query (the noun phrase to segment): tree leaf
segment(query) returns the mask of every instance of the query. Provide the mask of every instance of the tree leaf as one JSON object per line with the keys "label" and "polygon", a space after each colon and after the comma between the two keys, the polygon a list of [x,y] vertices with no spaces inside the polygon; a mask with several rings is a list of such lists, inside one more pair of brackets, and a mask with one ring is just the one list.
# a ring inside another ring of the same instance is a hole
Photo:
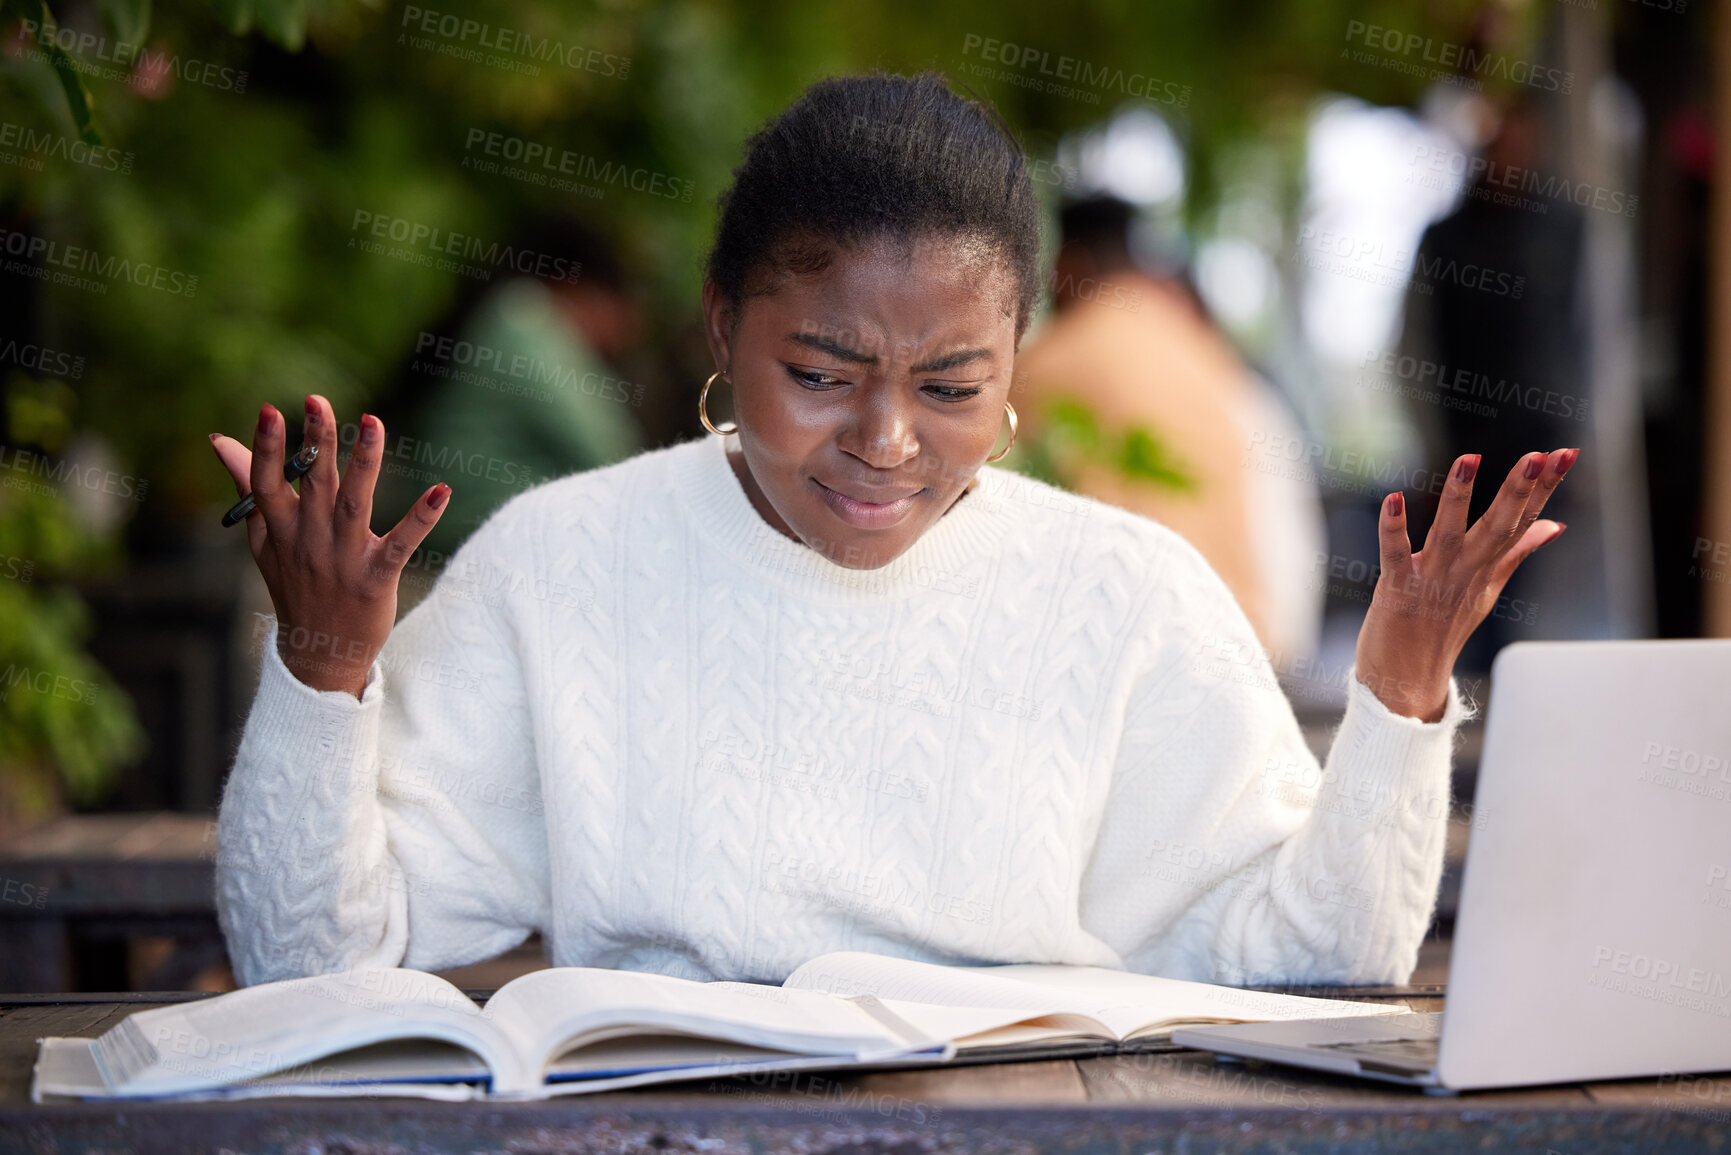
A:
{"label": "tree leaf", "polygon": [[94,101],[70,57],[49,37],[44,38],[43,29],[54,24],[43,0],[5,0],[0,13],[23,20],[27,27],[33,28],[36,42],[47,58],[66,97],[70,115],[81,140],[93,146],[101,146],[102,138],[94,123],[93,110]]}
{"label": "tree leaf", "polygon": [[304,45],[307,18],[304,0],[253,0],[253,9],[261,31],[287,51],[298,52]]}
{"label": "tree leaf", "polygon": [[1100,444],[1101,434],[1097,415],[1084,401],[1074,397],[1063,397],[1052,402],[1047,406],[1046,417],[1052,436],[1061,439],[1076,450],[1085,453],[1095,450]]}
{"label": "tree leaf", "polygon": [[1171,455],[1164,445],[1147,427],[1135,426],[1126,431],[1118,457],[1118,470],[1127,478],[1149,482],[1188,492],[1196,489],[1196,480]]}
{"label": "tree leaf", "polygon": [[237,35],[244,35],[252,29],[254,12],[252,0],[210,0],[213,6],[230,33]]}
{"label": "tree leaf", "polygon": [[106,23],[117,40],[133,46],[142,45],[148,33],[151,15],[151,0],[101,0],[100,6]]}

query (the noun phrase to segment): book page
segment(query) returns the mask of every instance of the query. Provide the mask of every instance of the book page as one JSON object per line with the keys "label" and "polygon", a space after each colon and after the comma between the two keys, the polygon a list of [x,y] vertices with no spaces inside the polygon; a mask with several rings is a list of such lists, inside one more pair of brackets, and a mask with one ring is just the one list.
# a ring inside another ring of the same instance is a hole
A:
{"label": "book page", "polygon": [[945,966],[860,952],[835,952],[810,960],[788,977],[785,986],[825,990],[842,995],[869,993],[881,998],[959,1006],[1019,1007],[1032,1013],[1086,1017],[1099,1023],[1104,1036],[1121,1040],[1140,1034],[1162,1033],[1174,1026],[1198,1022],[1230,1022],[1390,1013],[1405,1007],[1284,996],[1093,967],[1035,964],[971,967]]}
{"label": "book page", "polygon": [[554,1060],[588,1043],[638,1030],[642,1034],[684,1033],[727,1042],[804,1054],[852,1055],[905,1047],[911,1042],[848,1001],[816,992],[739,982],[700,982],[652,973],[594,968],[564,967],[541,970],[514,979],[491,998],[484,1013],[512,1036],[528,1040],[523,1052],[539,1074]]}
{"label": "book page", "polygon": [[[366,1061],[371,1047],[353,1053],[365,1067],[365,1081],[336,1081],[341,1075],[316,1062],[225,1087],[179,1093],[135,1096],[138,1100],[183,1103],[312,1095],[316,1098],[380,1098],[398,1096],[436,1100],[462,1101],[485,1097],[487,1092],[466,1082],[389,1082],[389,1068]],[[43,1039],[29,1090],[30,1103],[71,1103],[114,1098],[96,1067],[94,1039]],[[474,1079],[486,1079],[486,1066],[464,1050],[449,1048],[440,1058],[440,1071],[463,1066]],[[387,1043],[380,1046],[413,1046]]]}
{"label": "book page", "polygon": [[362,968],[333,974],[262,984],[209,999],[134,1013],[94,1042],[93,1056],[109,1092],[124,1095],[160,1095],[234,1085],[390,1039],[432,1038],[462,1046],[480,1058],[498,1081],[521,1082],[523,1065],[508,1040],[459,989],[435,975],[399,968]]}
{"label": "book page", "polygon": [[1403,1013],[1409,1009],[1405,1004],[1339,1000],[1278,994],[1109,969],[1048,964],[1014,964],[978,968],[979,973],[1021,981],[1056,991],[1068,991],[1110,1001],[1135,1010],[1125,1012],[1128,1018],[1147,1010],[1149,1018],[1130,1032],[1138,1033],[1157,1023],[1177,1024],[1190,1021],[1278,1021]]}
{"label": "book page", "polygon": [[1022,1042],[1083,1038],[1103,1039],[1111,1037],[1106,1026],[1091,1015],[989,1006],[953,1006],[882,999],[881,1005],[931,1039],[953,1041],[959,1048],[996,1043],[1009,1038]]}
{"label": "book page", "polygon": [[[980,968],[950,967],[860,952],[833,952],[806,962],[785,980],[784,988],[820,990],[845,997],[871,993],[902,1010],[899,1004],[933,1004],[947,1008],[984,1008],[1022,1011],[1021,1016],[1009,1022],[1065,1015],[1069,1020],[1049,1024],[1062,1033],[1090,1033],[1116,1038],[1114,1026],[1099,1016],[1100,1000],[982,973]],[[923,1018],[917,1007],[904,1011],[904,1017]],[[1001,1017],[992,1026],[1008,1025]]]}
{"label": "book page", "polygon": [[788,1057],[785,1051],[681,1034],[635,1033],[593,1042],[557,1058],[550,1065],[547,1075],[548,1083],[622,1077],[654,1071],[669,1071],[686,1068],[709,1069],[727,1064],[738,1064],[745,1067],[767,1060]]}
{"label": "book page", "polygon": [[485,1062],[469,1049],[436,1038],[392,1039],[352,1049],[253,1080],[248,1085],[318,1084],[327,1086],[417,1083],[487,1082],[491,1073]]}

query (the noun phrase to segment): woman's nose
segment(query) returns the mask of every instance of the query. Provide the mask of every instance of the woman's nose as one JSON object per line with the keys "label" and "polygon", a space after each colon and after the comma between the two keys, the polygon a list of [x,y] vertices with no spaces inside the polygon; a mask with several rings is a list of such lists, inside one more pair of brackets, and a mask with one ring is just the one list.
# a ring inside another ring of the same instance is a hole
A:
{"label": "woman's nose", "polygon": [[856,409],[851,423],[841,442],[842,448],[878,470],[893,470],[903,465],[919,453],[919,445],[914,426],[914,416],[900,399],[893,397],[869,396],[862,399]]}

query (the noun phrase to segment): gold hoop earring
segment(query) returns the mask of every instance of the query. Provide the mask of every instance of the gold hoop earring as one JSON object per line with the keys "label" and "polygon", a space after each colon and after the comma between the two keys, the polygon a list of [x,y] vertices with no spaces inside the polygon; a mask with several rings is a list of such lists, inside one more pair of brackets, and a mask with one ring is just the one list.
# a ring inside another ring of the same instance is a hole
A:
{"label": "gold hoop earring", "polygon": [[1004,448],[997,453],[985,459],[987,463],[994,463],[1002,459],[1009,451],[1015,440],[1017,431],[1017,415],[1012,405],[1006,400],[1005,410],[1009,425],[1010,437]]}
{"label": "gold hoop earring", "polygon": [[721,428],[712,423],[707,413],[706,406],[707,395],[714,381],[723,375],[723,371],[718,370],[709,377],[700,391],[699,404],[699,416],[704,427],[712,433],[722,437],[738,431],[737,421],[729,422],[725,428]]}

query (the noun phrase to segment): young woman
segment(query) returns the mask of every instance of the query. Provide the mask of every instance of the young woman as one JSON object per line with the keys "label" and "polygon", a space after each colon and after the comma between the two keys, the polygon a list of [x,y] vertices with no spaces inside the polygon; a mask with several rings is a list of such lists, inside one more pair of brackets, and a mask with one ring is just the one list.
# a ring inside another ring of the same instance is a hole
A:
{"label": "young woman", "polygon": [[[306,398],[306,435],[321,451],[298,496],[281,478],[286,425],[264,405],[252,445],[211,437],[240,491],[258,494],[248,538],[277,610],[259,687],[220,810],[217,906],[242,984],[363,964],[442,969],[490,957],[541,931],[553,962],[771,982],[822,951],[860,949],[943,962],[1039,961],[1103,965],[1209,981],[1393,982],[1409,977],[1437,894],[1448,806],[1451,737],[1465,710],[1450,677],[1454,659],[1516,565],[1563,528],[1538,516],[1577,451],[1527,454],[1477,525],[1466,514],[1477,457],[1456,462],[1422,553],[1411,553],[1400,493],[1382,505],[1382,576],[1359,639],[1345,717],[1324,767],[1313,758],[1243,614],[1195,550],[1162,525],[990,467],[1016,423],[1009,397],[1015,353],[1037,295],[1037,206],[1020,153],[981,108],[948,92],[940,77],[871,75],[820,82],[752,139],[723,206],[702,299],[716,365],[701,408],[715,435],[544,484],[514,498],[468,539],[432,593],[394,626],[398,574],[451,492],[434,485],[383,538],[368,527],[386,431],[371,416],[339,477],[335,413],[320,396]],[[738,428],[715,426],[707,408],[726,393]]]}

